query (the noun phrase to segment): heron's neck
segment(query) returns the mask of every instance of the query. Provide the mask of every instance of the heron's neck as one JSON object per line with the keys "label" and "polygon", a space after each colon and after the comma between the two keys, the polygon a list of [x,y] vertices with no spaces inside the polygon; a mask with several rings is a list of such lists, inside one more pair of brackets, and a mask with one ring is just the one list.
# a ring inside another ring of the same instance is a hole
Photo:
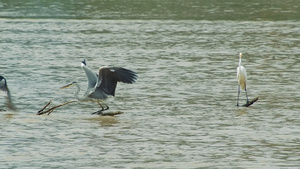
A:
{"label": "heron's neck", "polygon": [[241,70],[241,57],[239,60],[239,70]]}

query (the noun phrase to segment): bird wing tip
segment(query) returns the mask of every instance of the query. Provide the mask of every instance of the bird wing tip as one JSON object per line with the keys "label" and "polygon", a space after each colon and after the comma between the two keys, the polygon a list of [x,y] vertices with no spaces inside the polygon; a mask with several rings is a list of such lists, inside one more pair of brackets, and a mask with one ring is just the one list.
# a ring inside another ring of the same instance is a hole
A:
{"label": "bird wing tip", "polygon": [[81,63],[81,67],[86,66],[86,60],[84,59]]}

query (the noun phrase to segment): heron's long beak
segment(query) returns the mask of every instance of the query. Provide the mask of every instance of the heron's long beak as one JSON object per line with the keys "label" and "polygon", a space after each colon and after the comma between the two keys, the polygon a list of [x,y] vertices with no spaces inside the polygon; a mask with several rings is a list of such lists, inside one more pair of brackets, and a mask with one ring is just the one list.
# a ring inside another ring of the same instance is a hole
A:
{"label": "heron's long beak", "polygon": [[62,89],[70,87],[74,84],[73,83],[69,83],[71,84],[68,84],[64,86],[63,86],[59,88]]}
{"label": "heron's long beak", "polygon": [[239,54],[240,58],[242,58],[242,53]]}

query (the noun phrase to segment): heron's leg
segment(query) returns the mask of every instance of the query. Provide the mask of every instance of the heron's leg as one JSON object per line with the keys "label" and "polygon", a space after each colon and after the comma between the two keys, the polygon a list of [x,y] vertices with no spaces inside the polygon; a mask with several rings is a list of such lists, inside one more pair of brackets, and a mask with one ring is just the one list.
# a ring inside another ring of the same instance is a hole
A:
{"label": "heron's leg", "polygon": [[102,109],[102,111],[107,110],[109,109],[108,105],[104,103],[103,104],[105,105],[105,109],[103,106],[100,102],[97,102]]}
{"label": "heron's leg", "polygon": [[100,115],[103,114],[104,109],[105,110],[103,106],[101,105],[100,101],[97,101],[98,104],[101,108],[102,109],[92,113],[92,114],[96,114]]}
{"label": "heron's leg", "polygon": [[105,109],[103,106],[100,102],[101,101],[97,101],[98,104],[101,108],[101,110],[91,113],[94,114],[102,115],[104,113],[102,112],[109,109],[109,108],[104,102],[105,106]]}
{"label": "heron's leg", "polygon": [[237,106],[239,106],[239,101],[240,89],[240,84],[238,87],[238,93],[237,102]]}
{"label": "heron's leg", "polygon": [[247,100],[247,105],[249,102],[247,94],[247,91],[245,87],[245,91]]}
{"label": "heron's leg", "polygon": [[103,106],[102,106],[100,102],[97,102],[100,107],[101,107],[101,111],[104,111],[105,110]]}
{"label": "heron's leg", "polygon": [[109,106],[108,105],[104,103],[106,107],[105,110],[108,110],[109,108]]}

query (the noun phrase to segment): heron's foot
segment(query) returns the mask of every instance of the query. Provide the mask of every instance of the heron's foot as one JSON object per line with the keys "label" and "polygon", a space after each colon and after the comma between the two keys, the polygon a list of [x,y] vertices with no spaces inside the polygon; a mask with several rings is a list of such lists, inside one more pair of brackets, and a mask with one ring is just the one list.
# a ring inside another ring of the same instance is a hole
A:
{"label": "heron's foot", "polygon": [[98,111],[92,113],[92,115],[96,114],[99,115],[103,115],[103,113],[104,109],[102,109]]}
{"label": "heron's foot", "polygon": [[102,109],[91,114],[94,114],[103,115],[103,113],[104,111],[109,109],[109,108],[106,104],[106,108],[102,107]]}
{"label": "heron's foot", "polygon": [[103,106],[102,109],[100,111],[102,112],[109,109],[109,108],[106,104],[105,107],[106,105],[105,109]]}
{"label": "heron's foot", "polygon": [[236,106],[239,107],[239,106],[238,102]]}

